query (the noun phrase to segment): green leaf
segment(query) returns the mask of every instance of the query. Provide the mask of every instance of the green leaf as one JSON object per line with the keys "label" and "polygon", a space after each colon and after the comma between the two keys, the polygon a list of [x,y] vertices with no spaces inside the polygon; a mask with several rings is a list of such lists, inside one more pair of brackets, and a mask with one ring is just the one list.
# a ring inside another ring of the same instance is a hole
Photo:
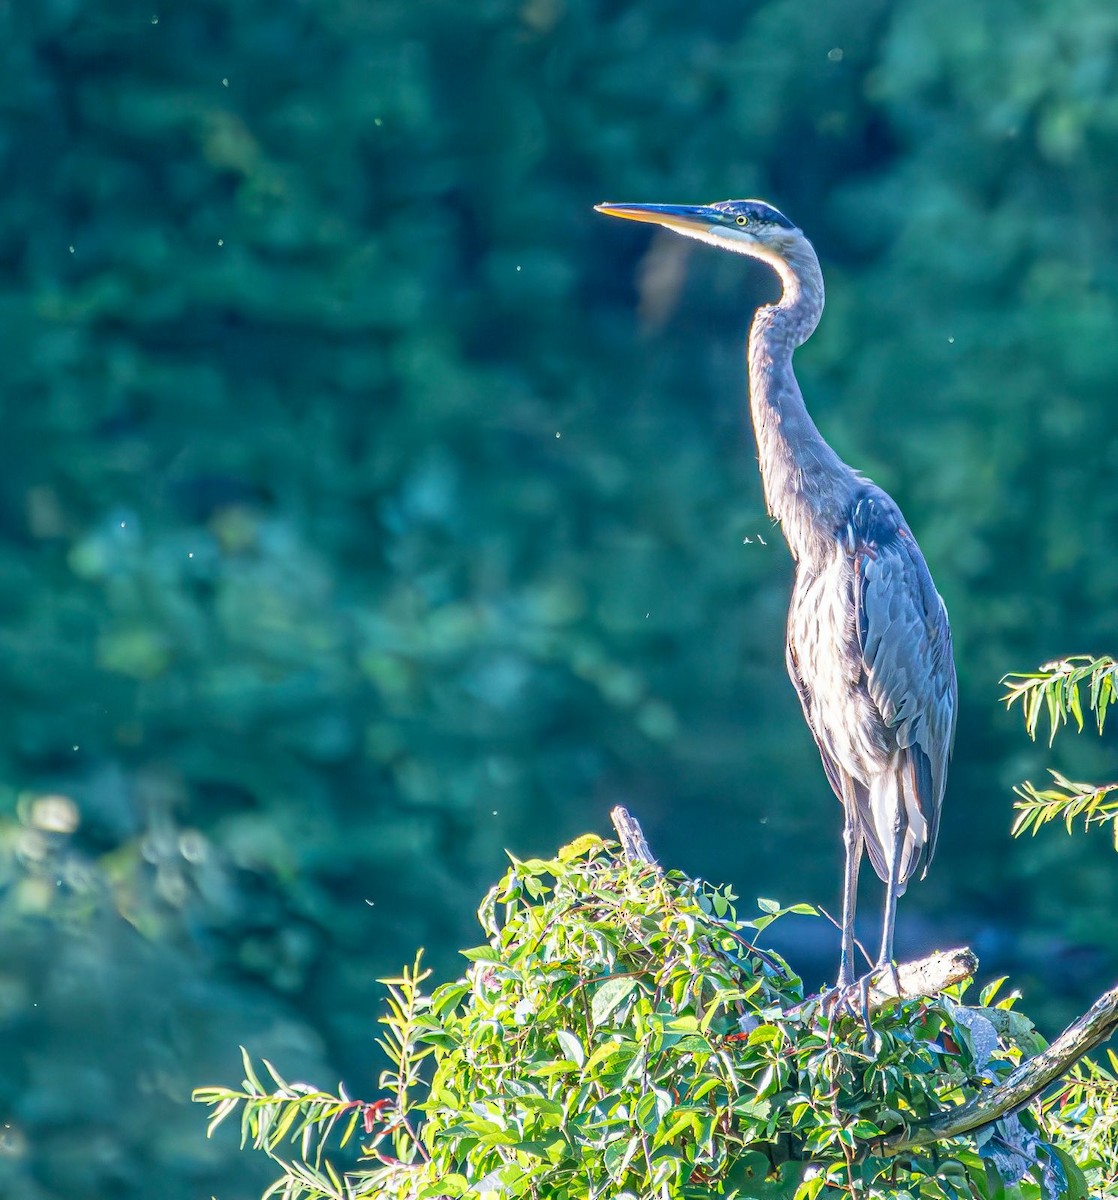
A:
{"label": "green leaf", "polygon": [[690,1100],[696,1104],[703,1099],[716,1089],[722,1087],[726,1086],[724,1081],[717,1077],[710,1077],[705,1080],[693,1088],[690,1093]]}
{"label": "green leaf", "polygon": [[670,1095],[662,1089],[653,1088],[638,1099],[634,1114],[638,1126],[646,1132],[651,1133],[656,1131],[666,1114],[671,1110],[672,1102]]}
{"label": "green leaf", "polygon": [[567,1057],[575,1062],[579,1067],[583,1066],[586,1060],[586,1054],[582,1043],[576,1035],[565,1029],[557,1029],[556,1037]]}
{"label": "green leaf", "polygon": [[793,1200],[816,1200],[826,1184],[826,1177],[822,1172],[818,1172],[802,1182],[795,1190]]}
{"label": "green leaf", "polygon": [[460,951],[461,956],[471,961],[476,961],[500,963],[504,963],[504,956],[497,950],[490,946],[481,946]]}
{"label": "green leaf", "polygon": [[442,1175],[439,1180],[423,1188],[417,1195],[417,1200],[439,1200],[443,1197],[452,1198],[466,1196],[469,1191],[469,1181],[461,1175],[456,1173]]}
{"label": "green leaf", "polygon": [[979,1003],[981,1007],[991,1007],[995,997],[1007,980],[1008,976],[1003,976],[986,985],[981,991]]}
{"label": "green leaf", "polygon": [[688,1129],[697,1140],[700,1135],[700,1124],[698,1114],[693,1111],[678,1111],[673,1115],[658,1135],[657,1144],[674,1141],[680,1133]]}
{"label": "green leaf", "polygon": [[556,856],[560,863],[566,863],[584,857],[589,851],[602,847],[605,843],[601,837],[592,833],[586,833],[576,838],[559,849]]}
{"label": "green leaf", "polygon": [[637,981],[631,977],[617,977],[608,979],[594,990],[591,1006],[591,1021],[594,1026],[600,1026],[625,1001],[637,986]]}
{"label": "green leaf", "polygon": [[612,1141],[607,1145],[603,1153],[603,1163],[610,1177],[619,1183],[623,1180],[629,1165],[633,1161],[641,1147],[641,1142],[639,1136],[632,1136],[628,1138],[619,1138]]}
{"label": "green leaf", "polygon": [[587,1075],[592,1075],[598,1067],[610,1061],[622,1051],[622,1043],[614,1038],[596,1047],[584,1065],[584,1070]]}
{"label": "green leaf", "polygon": [[1066,1150],[1059,1146],[1049,1146],[1049,1152],[1055,1155],[1063,1169],[1068,1185],[1061,1200],[1087,1200],[1090,1195],[1090,1189],[1087,1179],[1081,1166]]}
{"label": "green leaf", "polygon": [[569,1059],[560,1059],[542,1063],[534,1067],[533,1074],[539,1078],[549,1078],[553,1076],[568,1074],[579,1071],[581,1067],[579,1063]]}

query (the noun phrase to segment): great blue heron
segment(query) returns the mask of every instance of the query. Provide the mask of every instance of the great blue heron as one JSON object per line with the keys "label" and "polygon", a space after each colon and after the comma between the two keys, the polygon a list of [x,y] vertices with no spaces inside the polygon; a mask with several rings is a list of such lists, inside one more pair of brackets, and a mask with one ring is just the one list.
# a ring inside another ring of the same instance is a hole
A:
{"label": "great blue heron", "polygon": [[884,491],[842,461],[822,437],[806,409],[792,366],[792,354],[816,330],[824,305],[824,286],[817,255],[802,231],[776,209],[758,200],[732,200],[705,206],[602,204],[596,208],[604,214],[649,223],[764,261],[779,275],[783,288],[780,301],[757,309],[748,341],[750,405],[767,508],[780,523],[796,566],[787,626],[787,665],[830,783],[844,807],[845,868],[839,990],[854,985],[854,920],[857,884],[863,843],[886,892],[881,950],[875,969],[893,969],[893,934],[897,899],[914,873],[924,873],[934,852],[956,720],[957,688],[947,613],[919,548],[897,505]]}

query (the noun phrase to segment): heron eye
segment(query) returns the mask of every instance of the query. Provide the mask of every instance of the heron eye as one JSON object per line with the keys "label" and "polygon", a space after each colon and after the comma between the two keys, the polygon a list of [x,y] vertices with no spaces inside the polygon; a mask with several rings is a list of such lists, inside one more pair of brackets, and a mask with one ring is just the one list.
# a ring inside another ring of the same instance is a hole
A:
{"label": "heron eye", "polygon": [[736,223],[740,226],[744,226],[748,223],[748,219],[745,215],[740,215],[736,217]]}

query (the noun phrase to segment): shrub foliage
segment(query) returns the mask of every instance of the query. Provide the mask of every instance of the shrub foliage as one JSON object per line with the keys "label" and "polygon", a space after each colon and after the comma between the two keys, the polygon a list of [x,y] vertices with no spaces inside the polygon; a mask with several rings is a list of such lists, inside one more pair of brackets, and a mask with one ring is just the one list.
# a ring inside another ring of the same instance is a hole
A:
{"label": "shrub foliage", "polygon": [[804,997],[802,981],[780,956],[756,944],[773,919],[813,909],[762,900],[755,918],[739,919],[730,890],[620,858],[616,845],[587,834],[548,860],[515,861],[478,910],[486,942],[464,954],[471,963],[462,978],[427,991],[421,961],[390,981],[382,1045],[393,1064],[381,1075],[382,1098],[370,1102],[286,1082],[273,1066],[265,1084],[247,1059],[243,1089],[201,1088],[195,1098],[212,1106],[211,1128],[239,1112],[243,1141],[270,1155],[280,1171],[268,1194],[296,1200],[497,1196],[571,1200],[596,1197],[698,1198],[719,1195],[810,1200],[819,1195],[965,1197],[1087,1195],[1082,1166],[1113,1188],[1114,1169],[1100,1162],[1099,1098],[1114,1082],[1100,1067],[1087,1070],[1052,1103],[967,1137],[900,1154],[886,1153],[883,1138],[967,1098],[1045,1045],[1030,1022],[989,986],[975,1007],[964,1006],[961,993],[895,1003],[872,1019]]}

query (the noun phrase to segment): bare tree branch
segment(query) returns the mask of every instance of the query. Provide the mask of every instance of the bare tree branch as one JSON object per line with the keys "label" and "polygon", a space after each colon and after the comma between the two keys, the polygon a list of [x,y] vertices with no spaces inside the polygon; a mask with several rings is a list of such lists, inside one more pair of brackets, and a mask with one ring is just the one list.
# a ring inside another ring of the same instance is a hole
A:
{"label": "bare tree branch", "polygon": [[896,970],[899,993],[888,970],[880,973],[870,988],[869,1005],[871,1011],[876,1011],[898,997],[905,999],[938,996],[949,987],[973,977],[978,968],[978,959],[968,947],[936,952],[923,959],[898,965]]}
{"label": "bare tree branch", "polygon": [[[897,965],[896,972],[899,993],[894,983],[891,970],[883,970],[872,977],[865,999],[866,1010],[871,1014],[879,1011],[898,999],[929,998],[939,996],[948,988],[972,977],[977,972],[978,960],[969,948],[960,948],[948,951],[937,951],[923,959]],[[834,1004],[837,994],[833,991],[812,996],[785,1011],[785,1017],[803,1017],[821,1004]],[[861,1007],[862,997],[857,984],[848,991],[847,1000]]]}
{"label": "bare tree branch", "polygon": [[611,820],[618,835],[623,855],[627,860],[645,863],[654,866],[659,866],[651,853],[640,825],[623,806],[616,806],[610,813]]}

